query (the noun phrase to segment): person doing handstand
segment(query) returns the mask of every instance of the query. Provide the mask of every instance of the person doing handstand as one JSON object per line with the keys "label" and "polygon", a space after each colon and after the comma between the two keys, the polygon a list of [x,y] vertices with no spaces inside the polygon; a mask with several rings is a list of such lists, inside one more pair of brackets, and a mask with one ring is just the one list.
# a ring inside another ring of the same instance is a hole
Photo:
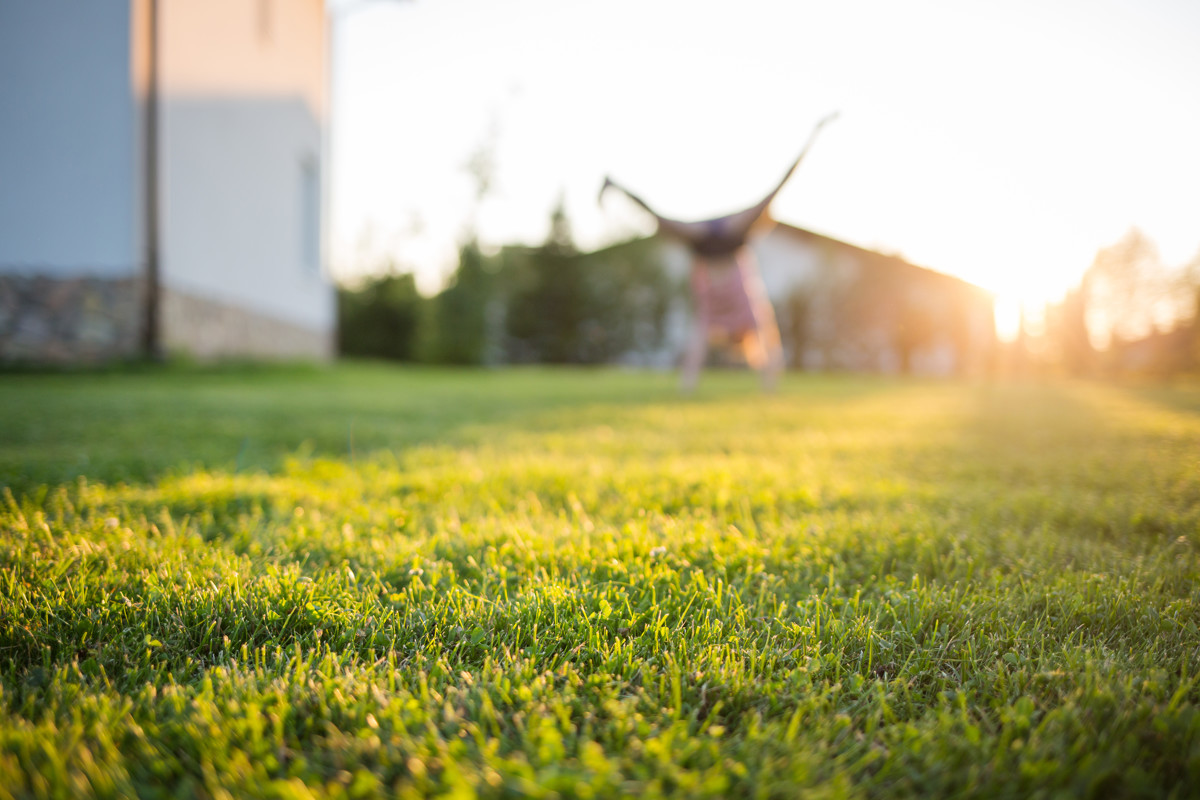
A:
{"label": "person doing handstand", "polygon": [[772,224],[767,213],[771,203],[806,155],[821,128],[837,115],[830,115],[817,124],[804,148],[778,184],[762,201],[743,211],[713,219],[695,222],[684,222],[661,216],[638,196],[606,176],[599,196],[611,187],[618,190],[656,218],[659,232],[684,243],[692,252],[691,285],[695,314],[684,355],[681,384],[685,392],[694,389],[711,340],[740,344],[748,363],[761,373],[765,389],[773,389],[783,368],[781,339],[773,310],[747,241],[753,230]]}

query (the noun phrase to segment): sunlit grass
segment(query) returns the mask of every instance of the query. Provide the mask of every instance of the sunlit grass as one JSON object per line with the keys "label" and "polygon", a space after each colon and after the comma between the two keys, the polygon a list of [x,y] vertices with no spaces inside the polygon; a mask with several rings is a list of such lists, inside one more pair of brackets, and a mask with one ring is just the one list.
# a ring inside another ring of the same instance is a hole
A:
{"label": "sunlit grass", "polygon": [[0,377],[0,479],[9,485],[0,514],[0,794],[348,796],[407,794],[870,796],[1191,796],[1200,782],[1200,554],[1200,393],[1194,388],[1135,390],[1080,384],[1024,386],[793,376],[776,396],[760,395],[750,375],[711,374],[697,397],[678,398],[671,376],[600,371],[435,372],[351,366],[332,370]]}

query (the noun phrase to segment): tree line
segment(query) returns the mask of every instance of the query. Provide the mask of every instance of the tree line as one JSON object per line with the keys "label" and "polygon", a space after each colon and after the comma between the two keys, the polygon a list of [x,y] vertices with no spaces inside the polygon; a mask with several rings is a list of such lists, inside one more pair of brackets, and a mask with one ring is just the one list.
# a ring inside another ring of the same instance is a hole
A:
{"label": "tree line", "polygon": [[419,293],[412,273],[392,270],[338,290],[338,349],[342,355],[436,364],[557,363],[595,364],[612,361],[637,348],[653,349],[662,342],[667,311],[677,288],[666,277],[655,240],[634,240],[592,253],[581,253],[574,243],[568,218],[560,204],[552,213],[548,238],[537,247],[507,246],[494,253],[485,253],[473,237],[460,247],[458,263],[444,288],[431,298]]}
{"label": "tree line", "polygon": [[1047,305],[1038,319],[1023,314],[1017,337],[1006,349],[1002,370],[1015,373],[1058,373],[1076,376],[1115,377],[1125,375],[1166,376],[1200,372],[1200,252],[1183,267],[1171,268],[1165,265],[1154,242],[1135,227],[1110,246],[1100,249],[1079,283],[1058,302]]}
{"label": "tree line", "polygon": [[[392,269],[353,286],[342,286],[338,293],[338,344],[341,355],[435,364],[595,364],[615,361],[632,352],[656,350],[663,342],[668,309],[686,295],[686,287],[668,279],[656,239],[637,239],[591,253],[581,253],[573,242],[569,221],[561,205],[552,214],[547,239],[536,247],[508,246],[487,254],[472,237],[461,246],[455,270],[442,290],[430,298],[419,293],[412,274]],[[1166,376],[1200,372],[1200,253],[1188,265],[1172,269],[1164,265],[1153,241],[1134,228],[1120,240],[1100,250],[1077,286],[1036,315],[1024,314],[1015,341],[1003,344],[992,367],[1001,374],[1062,374],[1093,377],[1132,375]],[[817,310],[787,307],[783,318],[804,320]],[[921,332],[906,316],[899,323],[909,338]],[[871,305],[864,294],[858,304]],[[803,343],[791,342],[798,353]]]}

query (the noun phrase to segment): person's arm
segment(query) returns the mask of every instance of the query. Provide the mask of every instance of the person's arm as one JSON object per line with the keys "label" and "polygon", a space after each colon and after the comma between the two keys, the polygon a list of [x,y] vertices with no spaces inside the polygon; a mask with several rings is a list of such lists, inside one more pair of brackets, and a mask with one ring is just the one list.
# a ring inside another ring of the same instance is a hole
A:
{"label": "person's arm", "polygon": [[781,180],[763,200],[748,209],[725,217],[722,221],[731,231],[744,236],[767,211],[776,196],[791,177],[812,146],[820,130],[828,123],[834,120],[838,116],[836,112],[829,115],[818,122],[801,152],[789,168]]}
{"label": "person's arm", "polygon": [[657,219],[662,219],[646,202],[629,190],[614,181],[608,176],[606,176],[598,197],[602,200],[604,193],[610,188],[615,188]]}
{"label": "person's arm", "polygon": [[768,194],[766,198],[755,207],[765,211],[767,207],[791,177],[811,148],[822,128],[838,116],[835,111],[821,120],[817,123],[803,149],[774,189]]}
{"label": "person's arm", "polygon": [[607,189],[614,188],[626,195],[627,197],[654,217],[661,232],[683,239],[690,242],[700,237],[705,233],[706,229],[702,223],[689,223],[664,217],[653,210],[648,204],[635,194],[606,176],[604,183],[600,191],[601,198]]}

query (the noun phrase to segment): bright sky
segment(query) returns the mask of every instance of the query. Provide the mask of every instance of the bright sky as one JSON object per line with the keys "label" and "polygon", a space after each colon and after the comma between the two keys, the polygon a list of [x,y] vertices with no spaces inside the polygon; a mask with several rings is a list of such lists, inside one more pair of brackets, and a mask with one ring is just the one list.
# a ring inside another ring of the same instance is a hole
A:
{"label": "bright sky", "polygon": [[[1039,305],[1075,283],[1097,252],[1136,225],[1158,244],[1168,266],[1181,266],[1200,250],[1200,3],[1184,0],[1009,0],[993,2],[850,0],[834,3],[779,0],[408,0],[330,0],[334,21],[332,258],[336,275],[376,269],[389,257],[416,271],[422,288],[434,291],[455,261],[456,244],[473,222],[485,244],[542,240],[552,206],[563,195],[581,245],[598,246],[653,226],[615,194],[595,203],[604,174],[611,174],[668,216],[699,220],[754,203],[780,177],[820,117],[839,110],[772,209],[777,219],[966,278],[1000,294],[1002,315],[1018,301]],[[496,163],[492,191],[477,209],[467,161],[489,143]]]}

